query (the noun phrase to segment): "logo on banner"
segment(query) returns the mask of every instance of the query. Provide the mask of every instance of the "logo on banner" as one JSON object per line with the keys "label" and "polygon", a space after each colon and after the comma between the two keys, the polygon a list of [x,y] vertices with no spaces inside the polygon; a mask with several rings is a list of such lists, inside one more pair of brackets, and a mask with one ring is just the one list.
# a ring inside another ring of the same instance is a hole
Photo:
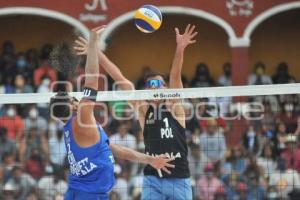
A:
{"label": "logo on banner", "polygon": [[245,17],[252,15],[253,13],[254,4],[253,0],[227,0],[226,5],[228,9],[231,16],[247,16]]}
{"label": "logo on banner", "polygon": [[173,98],[181,98],[181,95],[178,93],[157,93],[153,94],[154,99],[155,98],[159,98],[161,99],[166,98],[170,98],[168,99]]}
{"label": "logo on banner", "polygon": [[81,13],[79,17],[80,21],[85,22],[92,22],[96,23],[107,20],[107,16],[106,13],[108,9],[107,2],[107,0],[91,0],[91,2],[89,3],[85,3],[84,5],[85,11],[82,13]]}

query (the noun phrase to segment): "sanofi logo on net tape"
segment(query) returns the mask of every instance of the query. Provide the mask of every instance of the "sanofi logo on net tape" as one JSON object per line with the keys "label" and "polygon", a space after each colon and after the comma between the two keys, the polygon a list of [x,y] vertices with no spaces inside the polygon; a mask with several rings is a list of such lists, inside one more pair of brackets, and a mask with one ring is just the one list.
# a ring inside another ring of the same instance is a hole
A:
{"label": "sanofi logo on net tape", "polygon": [[159,99],[166,98],[181,98],[181,94],[179,93],[157,93],[152,96],[155,98],[161,98]]}

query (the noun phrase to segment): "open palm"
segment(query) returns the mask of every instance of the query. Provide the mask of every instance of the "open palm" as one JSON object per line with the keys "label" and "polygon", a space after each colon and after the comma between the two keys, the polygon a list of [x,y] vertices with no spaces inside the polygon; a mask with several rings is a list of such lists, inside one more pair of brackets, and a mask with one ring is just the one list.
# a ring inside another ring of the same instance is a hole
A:
{"label": "open palm", "polygon": [[74,49],[77,55],[86,55],[87,53],[87,51],[88,41],[82,37],[78,37],[77,41],[76,39],[75,42]]}
{"label": "open palm", "polygon": [[[86,55],[87,53],[88,42],[85,38],[81,37],[77,37],[79,38],[75,40],[75,42],[74,49],[77,55]],[[91,30],[90,35],[90,40],[93,42],[97,42],[98,40],[98,38],[104,30],[106,26],[104,25],[97,27]]]}
{"label": "open palm", "polygon": [[175,165],[168,163],[174,160],[174,158],[169,158],[164,155],[161,155],[156,157],[151,158],[151,160],[149,164],[154,168],[158,170],[162,170],[166,172],[167,174],[171,174],[171,172],[167,169],[170,168],[174,168],[175,166]]}
{"label": "open palm", "polygon": [[195,37],[198,33],[199,32],[194,32],[195,28],[195,25],[192,25],[192,27],[189,23],[186,28],[184,33],[182,34],[180,34],[180,32],[178,28],[175,28],[176,35],[176,39],[177,45],[178,47],[185,48],[190,44],[192,44],[196,42]]}

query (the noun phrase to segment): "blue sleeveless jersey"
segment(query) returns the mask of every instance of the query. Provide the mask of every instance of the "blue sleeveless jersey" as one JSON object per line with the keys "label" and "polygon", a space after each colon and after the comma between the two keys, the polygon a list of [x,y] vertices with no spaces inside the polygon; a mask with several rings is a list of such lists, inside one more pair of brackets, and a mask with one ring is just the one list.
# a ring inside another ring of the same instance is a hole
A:
{"label": "blue sleeveless jersey", "polygon": [[89,193],[108,193],[113,186],[115,181],[114,174],[114,159],[111,151],[109,145],[109,141],[107,136],[103,129],[100,125],[97,125],[101,137],[100,141],[96,144],[90,147],[85,148],[81,148],[75,141],[73,135],[72,124],[73,118],[71,118],[65,126],[64,129],[64,135],[65,143],[67,151],[67,156],[70,167],[69,181],[69,188]]}

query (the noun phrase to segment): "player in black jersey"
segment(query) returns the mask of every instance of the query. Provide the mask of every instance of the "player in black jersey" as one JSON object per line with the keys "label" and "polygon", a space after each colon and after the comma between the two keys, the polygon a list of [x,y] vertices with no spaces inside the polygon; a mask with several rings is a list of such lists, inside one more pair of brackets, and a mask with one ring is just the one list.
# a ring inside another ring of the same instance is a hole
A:
{"label": "player in black jersey", "polygon": [[[164,154],[175,159],[171,164],[175,164],[175,168],[170,169],[164,168],[160,171],[148,165],[145,167],[142,196],[142,200],[165,200],[169,199],[188,200],[192,200],[192,193],[190,181],[190,175],[187,157],[188,151],[185,133],[185,112],[181,100],[158,100],[149,102],[133,101],[131,102],[139,112],[139,121],[144,134],[145,150],[148,155],[157,156]],[[184,53],[187,46],[196,42],[194,39],[198,32],[194,32],[195,26],[188,25],[183,34],[180,34],[179,29],[175,27],[177,46],[170,73],[169,84],[169,88],[183,88],[181,77]],[[102,51],[99,51],[98,57],[104,70],[118,83],[123,90],[133,90],[134,86],[121,72],[118,67],[107,58]],[[145,89],[158,89],[167,88],[167,84],[163,75],[156,73],[149,74],[145,81]],[[84,51],[87,42],[82,38],[77,43],[76,50]]]}

